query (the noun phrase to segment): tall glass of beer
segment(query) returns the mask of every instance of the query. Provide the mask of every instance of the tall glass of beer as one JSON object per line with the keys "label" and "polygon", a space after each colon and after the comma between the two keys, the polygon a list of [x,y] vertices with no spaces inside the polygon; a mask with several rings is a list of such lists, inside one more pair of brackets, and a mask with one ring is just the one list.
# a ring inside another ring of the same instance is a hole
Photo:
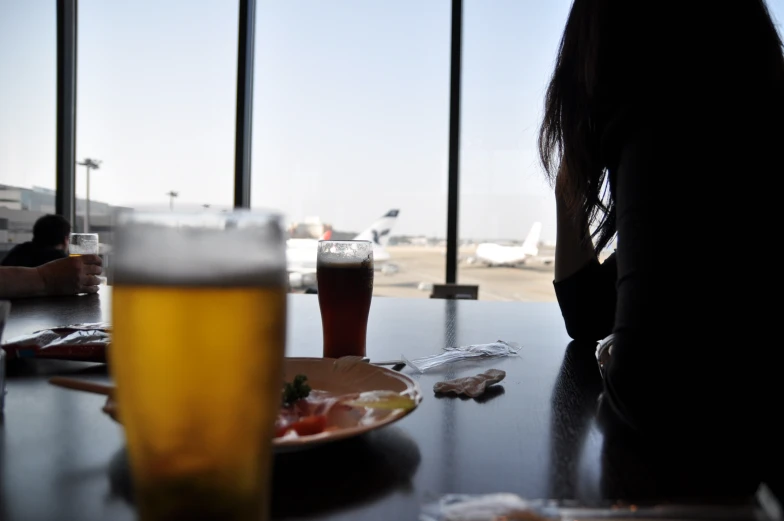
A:
{"label": "tall glass of beer", "polygon": [[99,241],[98,234],[92,233],[70,233],[68,249],[69,256],[76,256],[93,254],[95,255],[99,254]]}
{"label": "tall glass of beer", "polygon": [[323,240],[318,243],[317,266],[317,291],[322,321],[323,337],[323,356],[327,358],[338,358],[344,356],[366,356],[366,335],[368,316],[372,298],[374,269],[373,262],[373,250],[371,241],[343,241]]}
{"label": "tall glass of beer", "polygon": [[116,229],[112,315],[113,339],[109,351],[110,370],[116,385],[115,399],[125,435],[133,481],[135,503],[142,521],[183,520],[259,521],[268,519],[274,422],[280,407],[286,326],[286,249],[281,217],[276,214],[244,211],[215,214],[153,214],[134,212],[120,215]]}

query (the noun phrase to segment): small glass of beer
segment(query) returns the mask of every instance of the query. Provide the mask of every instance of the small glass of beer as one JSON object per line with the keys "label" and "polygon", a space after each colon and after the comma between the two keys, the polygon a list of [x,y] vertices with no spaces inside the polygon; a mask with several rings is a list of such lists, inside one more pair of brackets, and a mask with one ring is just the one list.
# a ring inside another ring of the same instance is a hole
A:
{"label": "small glass of beer", "polygon": [[92,254],[96,255],[99,254],[99,241],[98,234],[92,233],[71,233],[69,239],[68,253],[71,257],[76,256]]}
{"label": "small glass of beer", "polygon": [[116,229],[112,320],[113,338],[109,353],[109,366],[116,385],[115,398],[125,433],[133,482],[135,503],[142,521],[210,520],[233,521],[268,520],[270,513],[270,485],[274,423],[280,408],[287,311],[285,235],[279,214],[234,210],[226,213],[127,213],[119,216]]}
{"label": "small glass of beer", "polygon": [[368,241],[351,241],[323,240],[318,243],[317,266],[317,290],[323,329],[323,357],[328,358],[338,358],[344,356],[366,356],[366,334],[369,311],[372,297],[374,272],[372,243]]}

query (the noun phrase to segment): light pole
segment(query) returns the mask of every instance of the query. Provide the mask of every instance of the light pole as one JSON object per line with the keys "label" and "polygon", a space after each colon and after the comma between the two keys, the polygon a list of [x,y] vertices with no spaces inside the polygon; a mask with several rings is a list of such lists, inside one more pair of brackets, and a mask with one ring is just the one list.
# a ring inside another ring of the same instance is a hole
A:
{"label": "light pole", "polygon": [[82,162],[77,162],[78,165],[86,166],[86,205],[84,217],[84,231],[85,233],[89,232],[90,195],[90,170],[93,169],[98,170],[102,161],[100,160],[87,158]]}
{"label": "light pole", "polygon": [[178,197],[178,192],[172,190],[166,193],[166,194],[170,199],[170,210],[173,210],[173,204],[174,198]]}

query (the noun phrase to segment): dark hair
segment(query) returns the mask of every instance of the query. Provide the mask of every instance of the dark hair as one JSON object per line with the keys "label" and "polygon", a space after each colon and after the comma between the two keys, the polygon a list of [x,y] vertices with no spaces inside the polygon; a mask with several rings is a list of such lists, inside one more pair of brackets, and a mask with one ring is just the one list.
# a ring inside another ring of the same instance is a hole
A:
{"label": "dark hair", "polygon": [[63,216],[47,214],[41,217],[35,222],[33,229],[33,242],[42,246],[53,247],[64,245],[71,232],[71,225]]}
{"label": "dark hair", "polygon": [[708,107],[708,91],[715,98],[734,100],[743,97],[742,103],[723,104],[719,109],[781,126],[781,112],[771,112],[771,101],[780,109],[784,89],[784,58],[781,40],[763,0],[730,0],[709,4],[692,0],[660,0],[656,2],[640,2],[632,0],[574,0],[561,40],[553,74],[546,93],[543,119],[539,134],[539,154],[548,178],[566,204],[571,217],[587,230],[595,228],[585,239],[595,239],[594,248],[597,253],[606,247],[616,233],[616,205],[607,188],[608,175],[603,138],[614,122],[628,118],[644,121],[665,111],[680,125],[686,115],[695,116],[694,110],[717,111],[718,107]]}

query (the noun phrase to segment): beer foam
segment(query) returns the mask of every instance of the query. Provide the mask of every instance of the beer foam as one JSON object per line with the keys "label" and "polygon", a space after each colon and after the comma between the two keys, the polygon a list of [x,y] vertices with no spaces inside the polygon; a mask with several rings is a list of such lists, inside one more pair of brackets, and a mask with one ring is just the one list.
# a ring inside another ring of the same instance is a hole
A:
{"label": "beer foam", "polygon": [[358,256],[352,256],[340,251],[336,252],[324,251],[323,250],[318,252],[317,257],[317,265],[348,267],[373,267],[373,254],[371,249],[364,258],[358,258]]}
{"label": "beer foam", "polygon": [[354,265],[358,267],[368,264],[372,266],[373,262],[373,254],[372,243],[369,241],[319,241],[317,257],[317,264],[349,266]]}
{"label": "beer foam", "polygon": [[285,287],[287,283],[287,272],[284,270],[277,272],[271,270],[267,271],[260,271],[256,269],[251,271],[226,273],[217,272],[212,274],[207,274],[200,270],[185,270],[177,272],[165,271],[153,272],[146,270],[130,270],[116,273],[114,277],[114,284],[199,287]]}
{"label": "beer foam", "polygon": [[252,231],[245,229],[217,229],[132,226],[121,230],[116,235],[114,261],[108,267],[113,274],[115,283],[139,285],[218,286],[243,286],[266,287],[285,286],[287,282],[285,240],[264,228]]}

